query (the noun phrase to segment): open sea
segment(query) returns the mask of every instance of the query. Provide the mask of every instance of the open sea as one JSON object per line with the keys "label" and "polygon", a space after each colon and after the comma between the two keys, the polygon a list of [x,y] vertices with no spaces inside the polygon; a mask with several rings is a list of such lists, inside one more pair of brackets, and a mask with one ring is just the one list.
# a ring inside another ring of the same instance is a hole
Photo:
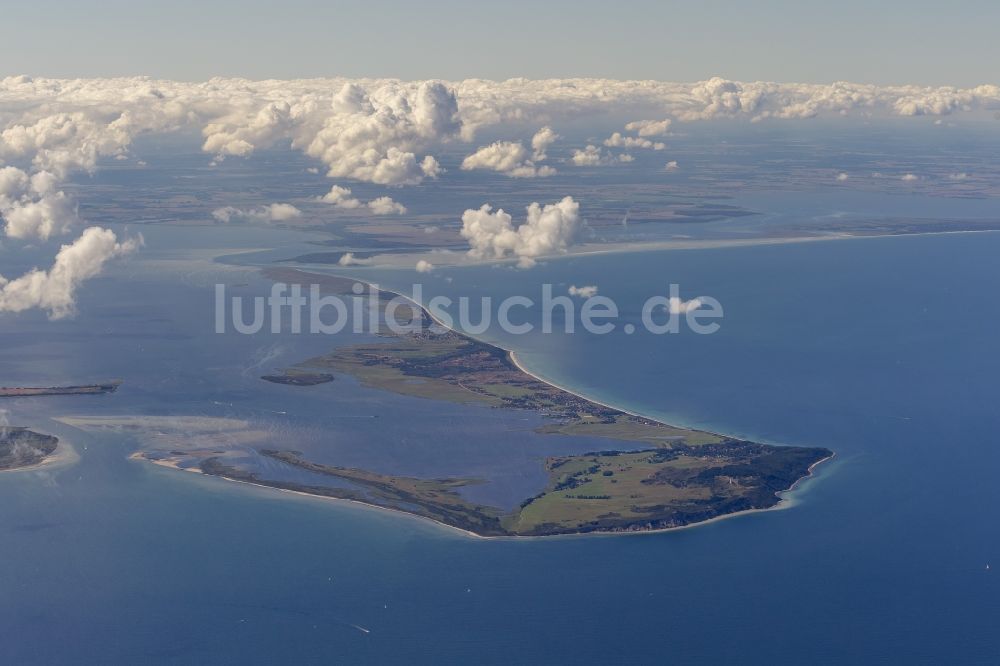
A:
{"label": "open sea", "polygon": [[[127,460],[136,445],[128,436],[87,434],[51,419],[64,414],[141,414],[246,417],[270,411],[276,438],[301,422],[356,416],[364,394],[339,381],[310,393],[259,381],[258,375],[345,343],[316,336],[225,336],[213,334],[214,283],[222,280],[245,293],[264,293],[267,284],[250,270],[210,260],[242,249],[275,248],[284,257],[309,249],[301,233],[225,228],[192,230],[149,227],[145,251],[82,288],[77,318],[53,323],[38,313],[0,317],[0,373],[5,383],[123,378],[117,394],[0,402],[8,421],[57,434],[73,445],[78,463],[0,475],[0,664],[527,663],[629,664],[634,663],[995,663],[1000,650],[1000,472],[999,233],[858,239],[751,247],[578,256],[544,262],[530,271],[485,267],[442,270],[423,279],[426,294],[492,296],[539,293],[538,283],[595,284],[621,307],[622,321],[637,321],[643,301],[677,283],[683,296],[713,295],[726,311],[715,335],[506,335],[492,328],[483,338],[515,350],[527,368],[560,385],[647,416],[766,442],[829,447],[837,456],[795,491],[790,507],[663,534],[482,541],[406,515],[246,486]],[[383,423],[362,431],[330,446],[364,448],[378,459]],[[402,289],[414,280],[414,272],[355,268],[354,275]],[[390,449],[400,468],[417,469],[429,450],[418,443]],[[427,410],[430,403],[395,396],[395,409]],[[395,421],[392,441],[403,442],[407,421]],[[476,421],[463,420],[463,436],[475,441]],[[493,466],[487,438],[479,465]]]}

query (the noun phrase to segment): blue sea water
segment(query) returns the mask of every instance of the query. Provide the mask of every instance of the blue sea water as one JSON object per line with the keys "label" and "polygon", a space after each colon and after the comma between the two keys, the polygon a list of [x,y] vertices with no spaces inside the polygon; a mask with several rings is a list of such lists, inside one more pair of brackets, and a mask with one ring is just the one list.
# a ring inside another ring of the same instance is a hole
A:
{"label": "blue sea water", "polygon": [[[118,374],[127,381],[115,396],[3,403],[12,422],[44,427],[71,440],[81,459],[74,466],[0,476],[0,660],[4,663],[696,663],[996,663],[1000,603],[997,469],[999,275],[995,268],[1000,233],[884,238],[722,249],[599,255],[546,262],[529,272],[487,267],[445,271],[424,281],[431,294],[537,294],[538,283],[596,284],[635,322],[643,300],[677,282],[684,296],[712,295],[726,308],[722,328],[716,335],[505,335],[493,329],[483,337],[516,350],[526,365],[546,378],[604,401],[659,418],[769,442],[829,447],[838,455],[798,490],[792,507],[668,533],[522,540],[477,540],[411,517],[224,482],[126,460],[135,445],[128,437],[87,434],[48,420],[59,413],[175,413],[244,416],[282,399],[281,411],[355,409],[316,399],[278,398],[287,387],[261,384],[245,367],[255,352],[278,352],[277,366],[331,346],[326,339],[221,339],[210,334],[213,281],[254,282],[196,262],[182,268],[156,252],[172,232],[165,229],[144,258],[116,268],[81,295],[79,318],[58,328],[34,315],[0,322],[2,368],[14,380]],[[413,281],[413,273],[368,270],[356,274],[396,287]],[[113,304],[97,288],[121,284],[123,276],[136,283]],[[265,237],[241,240],[244,247],[264,247]]]}

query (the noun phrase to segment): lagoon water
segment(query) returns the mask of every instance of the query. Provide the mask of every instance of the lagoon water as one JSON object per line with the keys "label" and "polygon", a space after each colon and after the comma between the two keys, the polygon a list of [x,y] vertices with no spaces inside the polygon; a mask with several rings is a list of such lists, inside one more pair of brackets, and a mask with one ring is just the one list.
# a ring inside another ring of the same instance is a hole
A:
{"label": "lagoon water", "polygon": [[[32,314],[0,321],[4,380],[18,382],[121,376],[126,381],[117,395],[3,402],[10,422],[51,431],[71,441],[80,458],[75,464],[0,476],[0,662],[7,663],[500,663],[802,663],[993,663],[1000,650],[1000,548],[997,353],[1000,234],[962,234],[565,258],[525,272],[489,267],[443,271],[424,280],[428,293],[481,295],[536,294],[539,283],[596,284],[635,322],[643,300],[677,282],[684,297],[712,295],[726,307],[722,330],[714,335],[509,335],[493,330],[482,337],[516,350],[526,366],[556,383],[649,416],[769,442],[829,447],[838,455],[797,491],[792,507],[663,534],[481,541],[409,516],[234,484],[127,460],[136,443],[127,437],[86,434],[50,420],[61,414],[184,414],[266,419],[278,437],[302,433],[298,422],[358,415],[357,402],[338,402],[333,384],[308,394],[259,381],[258,374],[330,348],[329,339],[212,335],[212,285],[220,278],[249,294],[263,285],[251,272],[206,262],[224,249],[287,246],[289,257],[301,249],[302,237],[276,232],[206,231],[197,242],[217,248],[192,258],[174,229],[150,230],[143,255],[87,285],[77,319],[53,325]],[[402,289],[413,273],[356,269],[356,275]],[[417,467],[429,448],[393,449],[394,460]],[[475,422],[462,425],[474,440]]]}

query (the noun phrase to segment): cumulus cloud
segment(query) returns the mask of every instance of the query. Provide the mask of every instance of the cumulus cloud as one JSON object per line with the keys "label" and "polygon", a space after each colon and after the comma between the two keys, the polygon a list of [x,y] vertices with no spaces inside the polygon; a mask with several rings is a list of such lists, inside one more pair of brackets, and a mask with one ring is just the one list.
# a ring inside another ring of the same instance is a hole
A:
{"label": "cumulus cloud", "polygon": [[670,172],[679,170],[679,163],[673,159],[672,161],[668,161],[665,165],[664,170]]}
{"label": "cumulus cloud", "polygon": [[533,135],[531,142],[533,153],[533,159],[537,161],[545,160],[547,156],[546,151],[550,145],[561,137],[546,125]]}
{"label": "cumulus cloud", "polygon": [[579,214],[579,204],[571,197],[566,197],[559,202],[543,206],[536,202],[528,206],[526,221],[515,227],[511,216],[502,209],[494,210],[488,203],[477,209],[468,209],[463,213],[461,234],[469,243],[471,256],[483,259],[517,258],[519,266],[526,268],[532,266],[536,257],[564,252],[574,240],[582,224]]}
{"label": "cumulus cloud", "polygon": [[205,141],[201,149],[222,158],[229,156],[247,157],[259,146],[269,146],[292,127],[291,108],[287,102],[271,102],[258,109],[248,111],[240,108],[206,125],[203,130]]}
{"label": "cumulus cloud", "polygon": [[367,208],[372,214],[379,215],[406,214],[407,208],[390,197],[384,196],[371,200],[366,203],[357,198],[353,197],[351,189],[334,185],[328,193],[318,199],[323,202],[332,204],[338,208],[351,209]]}
{"label": "cumulus cloud", "polygon": [[488,169],[508,174],[515,177],[523,176],[528,177],[534,176],[536,171],[529,161],[529,152],[521,142],[499,141],[486,146],[480,147],[476,152],[465,157],[461,166],[462,170]]}
{"label": "cumulus cloud", "polygon": [[690,91],[691,98],[696,101],[695,108],[680,111],[677,117],[687,120],[705,119],[720,116],[733,116],[740,112],[753,113],[759,109],[765,96],[764,90],[754,85],[745,85],[738,82],[725,80],[718,76],[696,84]]}
{"label": "cumulus cloud", "polygon": [[901,176],[901,180],[905,182],[911,182],[919,180],[919,176],[912,173],[908,173]]}
{"label": "cumulus cloud", "polygon": [[596,146],[591,144],[582,149],[574,150],[571,160],[576,166],[595,166],[602,163],[602,151]]}
{"label": "cumulus cloud", "polygon": [[593,285],[578,287],[574,285],[571,285],[568,290],[569,295],[586,299],[597,295],[598,291],[598,287]]}
{"label": "cumulus cloud", "polygon": [[367,202],[367,206],[374,215],[381,215],[404,214],[408,211],[406,207],[387,196],[382,196]]}
{"label": "cumulus cloud", "polygon": [[4,230],[7,236],[18,239],[29,239],[36,238],[42,240],[68,232],[73,225],[79,221],[76,206],[68,196],[56,189],[56,178],[51,172],[41,171],[30,176],[25,172],[15,167],[0,168],[0,214],[5,222]]}
{"label": "cumulus cloud", "polygon": [[631,132],[635,132],[641,137],[650,137],[661,136],[667,134],[672,123],[671,119],[658,120],[660,121],[650,120],[643,120],[630,122],[625,125],[625,129]]}
{"label": "cumulus cloud", "polygon": [[356,257],[353,252],[348,252],[341,256],[338,262],[339,265],[344,267],[358,265],[367,265],[371,263],[371,259],[365,259]]}
{"label": "cumulus cloud", "polygon": [[836,180],[841,182],[845,181],[849,179],[849,175],[845,172],[841,172],[836,176]]}
{"label": "cumulus cloud", "polygon": [[[63,179],[71,171],[79,169],[93,171],[100,157],[111,157],[123,154],[135,136],[143,131],[164,130],[173,127],[172,110],[163,109],[163,114],[134,112],[122,107],[130,106],[126,100],[120,98],[117,105],[121,110],[116,113],[103,108],[92,108],[87,110],[61,111],[45,114],[26,113],[24,118],[8,125],[0,134],[0,157],[9,161],[28,158],[36,169],[51,172]],[[77,105],[69,100],[66,108],[73,108]],[[113,91],[109,90],[108,95],[114,97]],[[57,100],[46,100],[49,104]]]}
{"label": "cumulus cloud", "polygon": [[352,192],[350,188],[334,185],[328,193],[320,197],[320,201],[332,204],[339,208],[350,209],[360,208],[364,205],[360,200],[352,196]]}
{"label": "cumulus cloud", "polygon": [[957,181],[964,180],[968,177],[968,173],[961,172],[959,173],[955,173],[949,174],[948,179]]}
{"label": "cumulus cloud", "polygon": [[[131,85],[121,85],[121,80],[34,80],[29,77],[10,77],[0,82],[0,164],[14,163],[0,170],[0,214],[4,221],[4,233],[13,240],[44,240],[69,232],[80,221],[74,200],[59,189],[61,182],[75,170],[94,171],[100,158],[124,158],[133,139],[142,133],[173,130],[194,117],[188,106],[168,99],[147,79],[130,79]],[[113,232],[99,227],[90,227],[71,245],[63,245],[48,272],[36,268],[15,279],[0,278],[0,311],[20,311],[32,308],[45,308],[53,319],[73,313],[75,291],[81,282],[98,274],[108,259],[134,251],[142,239],[119,242]]]}
{"label": "cumulus cloud", "polygon": [[[442,171],[436,159],[429,154],[419,158],[415,151],[458,135],[461,125],[454,92],[441,82],[429,81],[410,84],[389,80],[369,82],[344,81],[331,94],[328,81],[251,82],[214,79],[206,109],[217,112],[203,125],[204,150],[220,159],[229,156],[248,157],[257,149],[281,142],[300,150],[324,164],[330,178],[347,178],[387,185],[413,185],[427,178],[436,178]],[[229,99],[219,99],[227,93]]]}
{"label": "cumulus cloud", "polygon": [[34,308],[47,310],[50,318],[57,319],[72,315],[75,310],[75,292],[82,282],[97,275],[109,259],[133,252],[141,243],[141,238],[119,242],[113,231],[100,227],[88,227],[73,244],[64,244],[59,251],[51,268],[47,271],[35,269],[13,280],[0,276],[0,312],[18,312]]}
{"label": "cumulus cloud", "polygon": [[445,172],[445,171],[433,156],[427,154],[420,163],[420,170],[422,175],[427,178],[435,179]]}
{"label": "cumulus cloud", "polygon": [[667,309],[671,315],[684,314],[690,311],[698,309],[702,304],[701,299],[697,298],[685,301],[678,297],[670,297],[668,301]]}
{"label": "cumulus cloud", "polygon": [[285,221],[301,217],[302,211],[290,204],[284,203],[272,203],[272,204],[251,208],[240,208],[229,206],[216,209],[212,212],[212,216],[218,221],[226,223],[233,221],[272,222]]}
{"label": "cumulus cloud", "polygon": [[440,174],[441,168],[434,156],[428,155],[418,160],[415,151],[434,142],[446,140],[457,135],[461,128],[455,92],[440,82],[427,81],[412,87],[396,82],[384,82],[370,91],[355,82],[344,83],[340,91],[325,109],[312,97],[301,99],[289,110],[292,119],[297,121],[291,132],[293,146],[326,164],[330,178],[348,178],[388,185],[411,185]]}
{"label": "cumulus cloud", "polygon": [[618,132],[614,132],[610,137],[603,142],[605,146],[612,147],[637,148],[659,150],[663,150],[667,145],[660,142],[654,142],[646,138],[638,137],[625,136]]}
{"label": "cumulus cloud", "polygon": [[539,166],[535,164],[548,158],[546,152],[549,145],[560,137],[549,127],[543,127],[531,139],[531,153],[522,142],[500,141],[482,147],[464,159],[461,166],[462,170],[487,169],[518,178],[544,177],[557,173],[554,168],[547,166]]}
{"label": "cumulus cloud", "polygon": [[595,145],[590,144],[583,149],[574,150],[570,160],[575,166],[595,166],[608,165],[620,162],[630,162],[635,159],[629,154],[622,154],[615,156],[609,152],[603,151]]}
{"label": "cumulus cloud", "polygon": [[431,262],[421,259],[416,262],[415,268],[416,272],[421,273],[429,273],[433,271],[435,267]]}

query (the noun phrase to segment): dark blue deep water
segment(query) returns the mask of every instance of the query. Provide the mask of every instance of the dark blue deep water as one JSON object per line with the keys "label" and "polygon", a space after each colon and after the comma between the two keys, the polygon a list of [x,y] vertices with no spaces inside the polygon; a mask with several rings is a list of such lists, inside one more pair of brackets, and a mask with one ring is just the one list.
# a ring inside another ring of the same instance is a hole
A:
{"label": "dark blue deep water", "polygon": [[[242,379],[237,363],[271,341],[219,343],[210,333],[212,270],[171,266],[152,250],[88,286],[76,321],[58,324],[30,315],[0,321],[2,368],[14,380],[100,374],[101,363],[127,380],[119,394],[91,399],[4,403],[10,422],[47,429],[72,440],[80,459],[74,466],[0,475],[0,662],[5,663],[690,663],[994,663],[1000,651],[1000,449],[998,445],[1000,234],[964,234],[580,257],[548,262],[530,271],[490,268],[451,270],[425,280],[431,293],[536,294],[539,283],[596,284],[636,321],[642,300],[678,282],[684,296],[713,295],[726,307],[722,330],[714,335],[484,336],[516,350],[528,366],[557,383],[650,416],[770,442],[829,447],[838,455],[797,491],[792,507],[669,533],[631,536],[488,541],[473,539],[423,521],[372,509],[280,494],[126,460],[134,445],[126,438],[85,434],[47,420],[68,413],[192,413],[194,404],[246,400],[253,410],[264,400],[253,376]],[[126,278],[145,295],[123,295],[115,313],[98,291]],[[413,281],[413,273],[358,271],[391,286]],[[286,362],[323,348],[328,341],[309,339],[283,357]],[[185,399],[178,378],[209,377]]]}

